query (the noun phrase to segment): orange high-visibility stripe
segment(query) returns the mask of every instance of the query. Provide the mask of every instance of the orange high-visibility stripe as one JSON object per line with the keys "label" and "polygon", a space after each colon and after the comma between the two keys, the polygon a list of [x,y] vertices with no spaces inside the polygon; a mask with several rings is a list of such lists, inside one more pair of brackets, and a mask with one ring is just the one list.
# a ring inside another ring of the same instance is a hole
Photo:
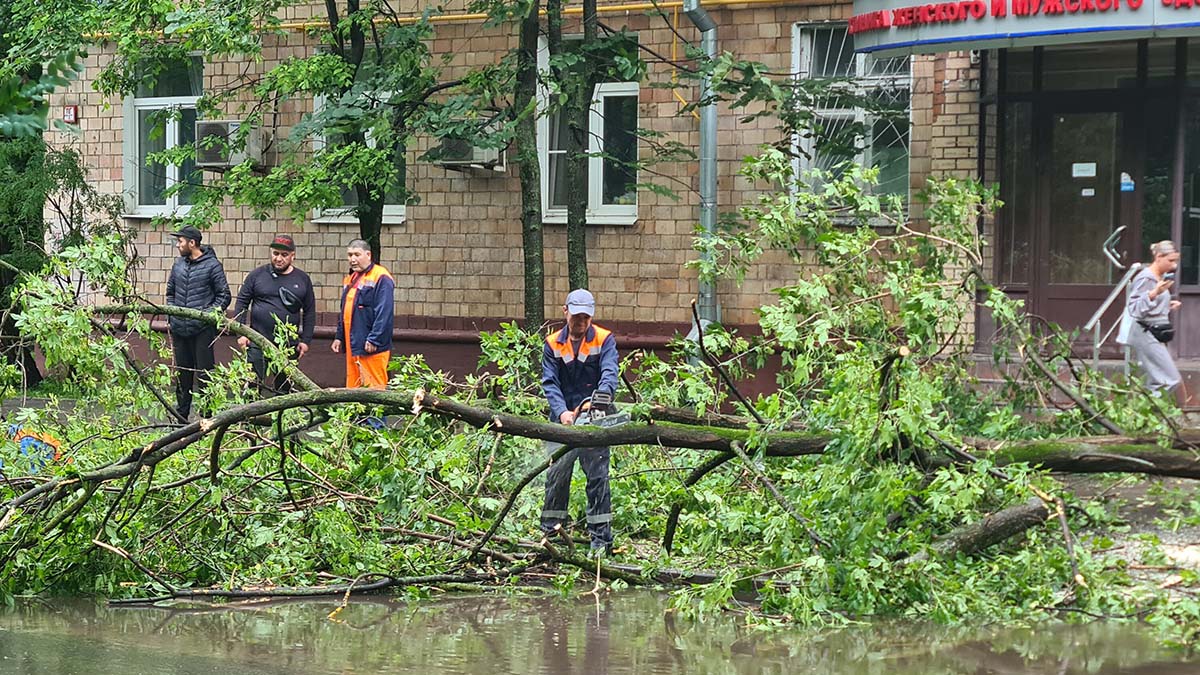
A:
{"label": "orange high-visibility stripe", "polygon": [[345,344],[345,348],[348,355],[350,352],[350,344],[351,326],[355,304],[354,303],[357,291],[356,286],[350,286],[346,293],[343,308],[343,321]]}
{"label": "orange high-visibility stripe", "polygon": [[594,336],[592,340],[585,340],[581,344],[577,355],[572,348],[570,338],[561,343],[557,340],[559,333],[557,332],[547,337],[546,342],[557,356],[567,362],[571,362],[577,358],[582,361],[586,361],[593,351],[598,352],[611,332],[598,326],[593,325]]}
{"label": "orange high-visibility stripe", "polygon": [[380,278],[386,276],[391,277],[390,273],[381,264],[373,263],[370,269],[364,273],[352,273],[344,276],[343,281],[343,287],[351,287],[355,291],[359,284],[365,283],[372,286],[376,284]]}

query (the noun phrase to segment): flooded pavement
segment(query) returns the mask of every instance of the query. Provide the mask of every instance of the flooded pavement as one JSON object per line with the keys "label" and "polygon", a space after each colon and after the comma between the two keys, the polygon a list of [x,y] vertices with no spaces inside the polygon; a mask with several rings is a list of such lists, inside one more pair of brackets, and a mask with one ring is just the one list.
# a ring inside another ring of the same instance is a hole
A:
{"label": "flooded pavement", "polygon": [[601,598],[445,596],[408,602],[385,598],[355,600],[330,620],[336,601],[238,603],[219,607],[186,603],[169,608],[119,608],[82,602],[26,601],[0,612],[0,673],[7,675],[91,675],[99,673],[173,675],[301,675],[401,673],[441,674],[568,673],[847,673],[851,674],[1022,673],[1139,673],[1169,675],[1200,672],[1200,664],[1183,663],[1179,654],[1161,647],[1135,625],[1098,622],[1085,625],[969,630],[895,623],[820,633],[790,628],[763,631],[746,627],[738,615],[724,614],[701,623],[683,620],[669,610],[666,597],[650,592],[627,592]]}

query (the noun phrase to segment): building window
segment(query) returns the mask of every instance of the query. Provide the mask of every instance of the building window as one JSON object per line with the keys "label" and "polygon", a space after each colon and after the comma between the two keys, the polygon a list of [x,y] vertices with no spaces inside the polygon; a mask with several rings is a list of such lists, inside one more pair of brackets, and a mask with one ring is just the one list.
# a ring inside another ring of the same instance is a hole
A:
{"label": "building window", "polygon": [[[407,177],[406,147],[400,146],[392,157],[393,169],[393,178],[387,184],[384,191],[383,225],[392,225],[404,223],[406,216],[406,194],[404,188]],[[313,222],[325,224],[355,224],[359,222],[356,211],[358,204],[357,193],[353,187],[346,187],[341,190],[342,206],[338,207],[314,209]],[[317,135],[313,140],[314,150],[318,152],[328,144],[339,145],[342,138],[333,135],[327,136]],[[314,102],[314,109],[319,112],[325,106],[325,98],[319,95]],[[369,147],[375,148],[375,140],[368,129],[366,133],[366,142]],[[387,98],[364,93],[364,97],[377,102]]]}
{"label": "building window", "polygon": [[875,194],[898,195],[907,205],[909,193],[909,146],[911,78],[910,59],[906,56],[883,58],[854,53],[853,39],[844,24],[796,25],[794,39],[794,70],[800,79],[832,79],[829,93],[815,102],[814,128],[796,141],[801,155],[798,170],[819,169],[839,175],[848,161],[879,169]]}
{"label": "building window", "polygon": [[[186,59],[165,63],[157,74],[140,84],[133,96],[126,97],[124,104],[123,172],[128,213],[133,216],[182,215],[190,206],[198,179],[193,158],[185,159],[179,166],[151,161],[153,155],[176,147],[195,144],[196,104],[202,94],[203,62],[200,56],[191,56]],[[177,184],[183,184],[178,190],[168,194]]]}
{"label": "building window", "polygon": [[[591,224],[633,224],[637,218],[638,105],[640,88],[638,82],[602,82],[595,87],[589,115],[587,151],[587,181],[588,199],[587,222]],[[565,223],[567,218],[566,141],[568,129],[559,110],[540,116],[538,124],[538,141],[541,170],[543,220],[548,223]],[[548,51],[544,39],[539,46],[539,69],[545,72],[548,68]],[[544,95],[539,95],[539,105],[543,111],[547,106]]]}

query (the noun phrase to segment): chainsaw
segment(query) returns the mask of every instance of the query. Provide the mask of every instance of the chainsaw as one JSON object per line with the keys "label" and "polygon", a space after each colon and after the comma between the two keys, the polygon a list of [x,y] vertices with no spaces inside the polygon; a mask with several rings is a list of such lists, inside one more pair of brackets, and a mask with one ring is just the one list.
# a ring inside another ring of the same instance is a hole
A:
{"label": "chainsaw", "polygon": [[[614,412],[613,399],[613,394],[603,391],[597,391],[590,397],[581,402],[572,426],[588,426],[602,428],[610,428],[620,426],[630,422],[631,416],[626,412]],[[548,454],[552,454],[564,447],[564,443],[549,441],[543,441],[544,449]]]}

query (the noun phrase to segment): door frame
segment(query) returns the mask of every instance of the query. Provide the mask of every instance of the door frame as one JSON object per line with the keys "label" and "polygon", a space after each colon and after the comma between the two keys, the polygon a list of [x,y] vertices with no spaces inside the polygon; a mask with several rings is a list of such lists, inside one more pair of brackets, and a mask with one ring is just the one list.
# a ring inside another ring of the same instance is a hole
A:
{"label": "door frame", "polygon": [[[1143,128],[1144,108],[1141,98],[1116,91],[1098,92],[1057,92],[1041,94],[1033,103],[1033,137],[1035,157],[1035,195],[1036,205],[1032,229],[1029,306],[1032,313],[1047,317],[1055,304],[1063,302],[1089,302],[1095,310],[1112,290],[1113,284],[1050,284],[1050,272],[1051,184],[1054,115],[1059,114],[1115,113],[1120,115],[1117,164],[1114,168],[1114,178],[1127,168],[1136,186],[1143,186],[1145,145]],[[1122,192],[1117,188],[1116,227],[1127,226],[1117,246],[1124,262],[1136,259],[1141,240],[1141,191]],[[1097,249],[1095,256],[1101,258],[1103,252]]]}

